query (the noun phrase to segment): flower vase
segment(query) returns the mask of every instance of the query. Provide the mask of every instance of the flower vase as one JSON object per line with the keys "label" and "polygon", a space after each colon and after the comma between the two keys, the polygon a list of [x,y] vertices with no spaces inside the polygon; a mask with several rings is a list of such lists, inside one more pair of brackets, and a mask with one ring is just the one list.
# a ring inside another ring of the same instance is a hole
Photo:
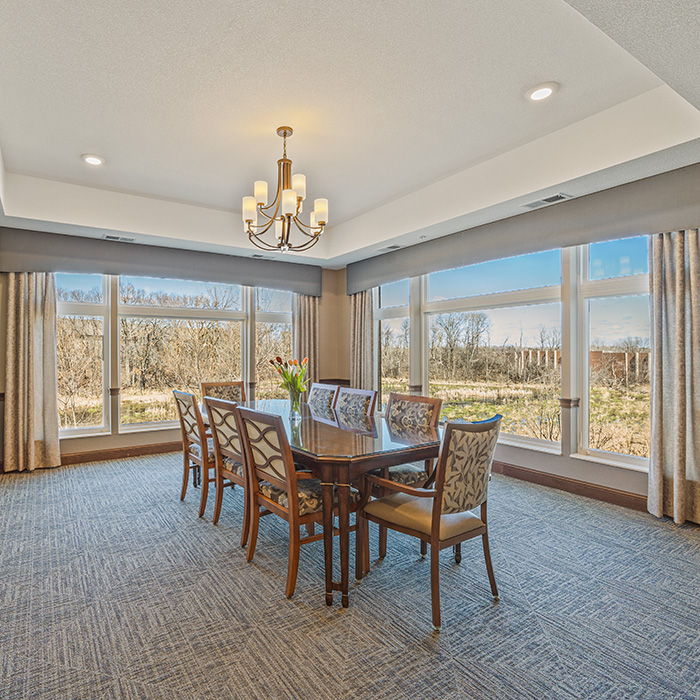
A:
{"label": "flower vase", "polygon": [[290,418],[292,422],[296,422],[301,420],[301,411],[300,407],[301,397],[301,392],[296,389],[290,388],[289,390],[290,412]]}

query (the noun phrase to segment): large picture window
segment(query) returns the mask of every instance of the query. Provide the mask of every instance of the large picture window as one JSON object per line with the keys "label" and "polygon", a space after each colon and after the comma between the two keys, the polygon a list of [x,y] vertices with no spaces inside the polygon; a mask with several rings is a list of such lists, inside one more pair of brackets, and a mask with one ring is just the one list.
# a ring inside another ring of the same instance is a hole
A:
{"label": "large picture window", "polygon": [[280,398],[287,398],[287,392],[281,388],[279,376],[270,363],[270,359],[280,357],[286,360],[292,358],[293,349],[292,328],[292,292],[263,288],[257,288],[255,296],[256,300],[256,374],[257,380],[256,397],[261,399]]}

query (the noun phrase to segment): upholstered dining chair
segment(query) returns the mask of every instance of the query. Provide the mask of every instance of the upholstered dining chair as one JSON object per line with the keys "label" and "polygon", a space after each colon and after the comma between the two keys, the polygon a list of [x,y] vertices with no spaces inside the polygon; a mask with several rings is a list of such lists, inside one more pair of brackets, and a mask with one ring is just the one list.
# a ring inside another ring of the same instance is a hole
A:
{"label": "upholstered dining chair", "polygon": [[[385,413],[387,423],[398,431],[425,428],[434,428],[438,425],[442,403],[442,399],[424,396],[390,393]],[[423,463],[412,462],[382,470],[381,476],[386,479],[410,486],[424,485],[430,477],[432,473],[433,460],[427,460]],[[379,533],[379,558],[386,557],[387,537],[386,528],[380,526]],[[421,552],[423,556],[427,551],[426,545],[421,544]]]}
{"label": "upholstered dining chair", "polygon": [[[235,407],[248,477],[250,528],[247,556],[248,562],[253,559],[256,547],[260,516],[272,513],[286,520],[289,526],[289,551],[286,590],[286,598],[291,598],[295,589],[299,563],[300,545],[322,539],[324,534],[311,534],[300,539],[300,526],[322,522],[322,494],[321,481],[308,472],[296,470],[281,416]],[[356,510],[361,495],[355,489],[351,489],[351,513]],[[337,492],[334,496],[334,510],[337,510]]]}
{"label": "upholstered dining chair", "polygon": [[221,399],[215,399],[205,395],[204,402],[213,439],[215,456],[215,509],[213,519],[213,524],[217,524],[220,516],[223,498],[223,491],[226,486],[234,487],[237,483],[243,488],[244,496],[244,511],[241,541],[241,547],[245,546],[248,538],[249,526],[247,480],[246,473],[243,462],[242,448],[234,409],[237,403]]}
{"label": "upholstered dining chair", "polygon": [[[463,541],[481,535],[486,566],[493,599],[499,598],[489,550],[487,519],[487,497],[493,459],[502,416],[497,414],[491,419],[474,423],[447,423],[436,468],[433,488],[416,488],[371,475],[367,477],[369,483],[392,493],[363,505],[358,511],[358,517],[418,538],[431,548],[431,582],[432,620],[434,629],[439,630],[441,626],[439,579],[439,552],[446,547],[459,546]],[[470,512],[481,505],[480,516]],[[459,564],[461,552],[454,558]],[[368,490],[363,502],[370,496]],[[366,527],[360,526],[361,531],[366,532]]]}
{"label": "upholstered dining chair", "polygon": [[246,401],[245,388],[245,383],[242,381],[231,381],[227,382],[201,382],[201,393],[203,398],[207,396],[214,398],[221,399],[238,403],[243,403]]}
{"label": "upholstered dining chair", "polygon": [[184,500],[187,490],[189,471],[193,469],[193,484],[197,486],[197,471],[200,476],[199,480],[201,487],[199,517],[203,516],[206,507],[209,484],[216,479],[209,474],[215,467],[215,457],[213,443],[210,439],[211,435],[205,429],[204,423],[194,394],[173,390],[174,397],[178,413],[181,429],[183,447],[184,467],[183,479],[180,500]]}
{"label": "upholstered dining chair", "polygon": [[307,400],[308,406],[314,411],[322,414],[334,408],[339,388],[337,385],[313,383],[310,388]]}
{"label": "upholstered dining chair", "polygon": [[350,388],[341,386],[338,390],[334,407],[336,411],[349,415],[357,415],[374,416],[377,395],[377,391]]}

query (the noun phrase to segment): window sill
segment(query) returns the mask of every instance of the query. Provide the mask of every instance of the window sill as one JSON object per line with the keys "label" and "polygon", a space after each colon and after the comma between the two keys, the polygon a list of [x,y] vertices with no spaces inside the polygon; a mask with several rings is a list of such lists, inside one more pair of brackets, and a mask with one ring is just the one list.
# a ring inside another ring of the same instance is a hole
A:
{"label": "window sill", "polygon": [[96,437],[106,437],[111,435],[111,432],[107,430],[100,430],[92,432],[87,431],[59,433],[59,442],[66,440],[76,439],[80,439]]}
{"label": "window sill", "polygon": [[607,454],[597,452],[593,453],[574,453],[569,456],[573,459],[597,463],[643,473],[648,473],[649,469],[649,463],[648,459],[621,455]]}
{"label": "window sill", "polygon": [[498,445],[513,447],[556,455],[561,455],[561,443],[557,442],[553,442],[520,436],[501,433],[498,440]]}
{"label": "window sill", "polygon": [[162,422],[156,422],[137,424],[119,424],[119,434],[132,433],[149,432],[180,429],[177,421],[164,421]]}

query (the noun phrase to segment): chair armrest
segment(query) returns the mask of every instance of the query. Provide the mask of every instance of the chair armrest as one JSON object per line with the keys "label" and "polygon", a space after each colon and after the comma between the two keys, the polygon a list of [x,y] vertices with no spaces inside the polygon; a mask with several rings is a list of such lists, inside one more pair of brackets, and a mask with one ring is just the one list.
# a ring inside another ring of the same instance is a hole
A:
{"label": "chair armrest", "polygon": [[395,491],[418,497],[432,498],[436,496],[436,491],[431,489],[425,489],[408,486],[386,479],[372,475],[367,475],[366,478],[367,482],[392,491]]}
{"label": "chair armrest", "polygon": [[315,477],[313,473],[308,471],[302,471],[296,470],[295,472],[297,480],[312,479],[316,478]]}

